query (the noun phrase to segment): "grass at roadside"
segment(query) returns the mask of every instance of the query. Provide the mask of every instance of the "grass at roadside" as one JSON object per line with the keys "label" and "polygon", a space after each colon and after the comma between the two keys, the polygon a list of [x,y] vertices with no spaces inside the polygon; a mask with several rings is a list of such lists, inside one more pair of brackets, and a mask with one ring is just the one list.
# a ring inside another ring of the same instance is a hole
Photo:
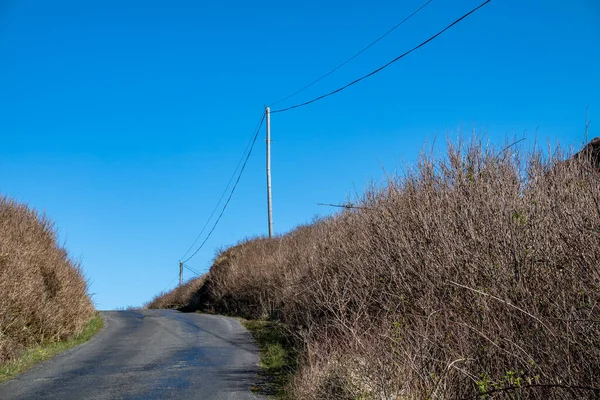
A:
{"label": "grass at roadside", "polygon": [[82,333],[68,340],[38,346],[25,350],[19,358],[0,365],[0,383],[8,380],[28,370],[38,363],[49,359],[64,351],[74,347],[87,341],[103,327],[103,321],[100,315],[96,314],[88,323],[85,327]]}
{"label": "grass at roadside", "polygon": [[242,323],[251,333],[256,341],[260,349],[260,365],[264,372],[264,382],[252,389],[254,391],[273,396],[277,399],[285,400],[289,398],[286,393],[285,388],[296,369],[298,356],[291,346],[286,334],[285,327],[281,324],[267,321],[251,320],[243,320]]}

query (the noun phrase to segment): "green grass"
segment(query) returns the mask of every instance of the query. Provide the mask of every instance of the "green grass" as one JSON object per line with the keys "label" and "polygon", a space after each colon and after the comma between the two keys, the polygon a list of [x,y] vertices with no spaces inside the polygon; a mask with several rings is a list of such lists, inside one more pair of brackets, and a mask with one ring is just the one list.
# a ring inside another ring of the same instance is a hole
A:
{"label": "green grass", "polygon": [[64,351],[74,347],[87,341],[103,327],[103,321],[98,313],[96,316],[90,320],[84,329],[81,334],[64,341],[51,343],[37,346],[26,350],[16,359],[0,365],[0,382],[8,380],[28,370],[38,363],[49,359]]}
{"label": "green grass", "polygon": [[285,327],[281,324],[267,321],[249,320],[243,320],[242,323],[251,333],[256,341],[260,349],[260,365],[264,372],[264,382],[250,389],[254,392],[261,392],[281,400],[289,398],[285,390],[286,386],[296,369],[297,365],[297,354],[293,349],[286,335]]}

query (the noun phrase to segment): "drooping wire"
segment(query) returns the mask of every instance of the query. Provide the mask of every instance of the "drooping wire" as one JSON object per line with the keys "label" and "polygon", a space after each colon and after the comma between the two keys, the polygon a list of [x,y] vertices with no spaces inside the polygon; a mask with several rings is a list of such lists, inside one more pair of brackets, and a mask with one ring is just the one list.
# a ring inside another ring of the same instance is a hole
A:
{"label": "drooping wire", "polygon": [[222,217],[235,191],[243,173],[251,154],[259,134],[260,130],[265,119],[265,115],[264,113],[257,128],[250,148],[243,164],[227,200],[224,205],[219,215],[207,236],[198,248],[195,250],[193,254],[186,259],[182,261],[184,264],[195,256],[203,247],[211,236]]}
{"label": "drooping wire", "polygon": [[317,97],[311,100],[278,110],[272,110],[271,113],[279,113],[305,106],[337,93],[363,80],[372,76],[411,53],[427,44],[475,12],[484,6],[491,2],[491,0],[487,0],[478,6],[462,16],[428,39],[392,60],[382,66],[371,72],[337,89]]}
{"label": "drooping wire", "polygon": [[203,275],[201,274],[192,268],[190,267],[186,264],[182,265],[188,270],[194,274],[198,276],[199,276]]}
{"label": "drooping wire", "polygon": [[275,102],[270,105],[271,107],[291,98],[311,87],[322,80],[338,70],[353,60],[387,36],[423,9],[430,3],[434,0],[428,0],[418,8],[406,17],[385,33],[355,54],[328,72],[309,84],[294,92],[282,98]]}
{"label": "drooping wire", "polygon": [[159,292],[160,294],[164,293],[166,289],[170,287],[174,281],[175,282],[178,278],[179,280],[179,275],[178,275],[173,279]]}
{"label": "drooping wire", "polygon": [[[197,236],[193,242],[185,253],[180,259],[181,260],[185,258],[193,248],[200,238],[206,229],[216,212],[227,192],[240,167],[249,148],[252,144],[254,140],[254,136],[252,136],[246,146],[243,153],[238,162],[228,182],[219,199],[206,222]],[[262,124],[262,118],[264,118],[264,112],[261,118],[258,124]],[[255,134],[253,131],[253,135]]]}

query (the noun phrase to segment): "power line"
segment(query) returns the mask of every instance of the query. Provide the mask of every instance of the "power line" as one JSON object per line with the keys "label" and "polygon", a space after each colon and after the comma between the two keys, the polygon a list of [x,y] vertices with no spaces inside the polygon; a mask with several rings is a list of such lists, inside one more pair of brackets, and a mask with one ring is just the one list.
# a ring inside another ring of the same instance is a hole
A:
{"label": "power line", "polygon": [[337,93],[369,77],[374,75],[384,69],[416,50],[430,42],[481,8],[491,2],[491,0],[486,0],[486,1],[462,16],[440,31],[428,39],[375,70],[335,90],[308,101],[278,110],[271,111],[271,113],[278,113],[305,106]]}
{"label": "power line", "polygon": [[385,33],[374,41],[358,52],[334,68],[311,83],[292,93],[271,104],[273,106],[282,102],[298,94],[311,87],[328,76],[335,72],[348,63],[370,48],[395,30],[419,12],[434,0],[428,0],[422,5]]}
{"label": "power line", "polygon": [[160,292],[160,293],[164,293],[167,288],[171,286],[171,284],[177,280],[178,278],[179,280],[179,275],[176,276],[178,277],[176,277],[167,284]]}
{"label": "power line", "polygon": [[184,264],[183,266],[188,270],[198,276],[201,276],[201,274],[190,267],[188,265]]}
{"label": "power line", "polygon": [[[208,225],[212,219],[218,208],[226,194],[240,166],[248,149],[253,143],[254,137],[252,136],[246,146],[243,153],[226,186],[224,190],[206,222],[198,235],[185,253],[180,259],[180,260],[186,257],[193,248],[199,239],[206,229]],[[258,130],[261,123],[262,125],[262,119],[264,119],[264,113],[257,126],[256,130]]]}
{"label": "power line", "polygon": [[202,274],[194,269],[191,268],[185,265],[183,267],[195,275],[199,275],[198,276],[202,275]]}
{"label": "power line", "polygon": [[203,247],[206,243],[215,229],[222,217],[235,191],[243,173],[251,154],[259,134],[260,128],[261,128],[265,118],[265,114],[264,113],[256,130],[251,146],[239,173],[236,181],[232,188],[231,192],[221,211],[221,212],[207,236],[201,244],[196,250],[193,254],[186,259],[182,261],[184,264],[195,256]]}

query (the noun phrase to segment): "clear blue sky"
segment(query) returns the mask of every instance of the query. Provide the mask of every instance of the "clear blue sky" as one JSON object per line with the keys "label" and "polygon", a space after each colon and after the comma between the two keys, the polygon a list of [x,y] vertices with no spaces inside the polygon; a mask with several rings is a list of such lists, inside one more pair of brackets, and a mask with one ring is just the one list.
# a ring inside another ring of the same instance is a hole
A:
{"label": "clear blue sky", "polygon": [[[98,309],[142,304],[163,289],[175,286],[179,260],[211,212],[252,133],[264,106],[312,81],[372,41],[420,5],[424,0],[262,2],[222,1],[62,1],[0,0],[0,191],[48,214],[56,223],[61,239],[74,258],[81,258]],[[592,122],[590,136],[600,135],[600,3],[596,0],[496,0],[436,40],[373,77],[321,102],[272,117],[274,222],[277,234],[332,211],[316,203],[340,202],[372,180],[415,160],[425,142],[451,134],[487,131],[491,142],[524,136],[576,146],[583,141],[586,105]],[[282,105],[290,105],[332,89],[373,69],[419,43],[476,5],[477,1],[434,0],[421,13],[335,74]],[[249,236],[267,233],[263,133],[229,208],[206,247],[188,264],[199,271],[207,270],[217,249]]]}

